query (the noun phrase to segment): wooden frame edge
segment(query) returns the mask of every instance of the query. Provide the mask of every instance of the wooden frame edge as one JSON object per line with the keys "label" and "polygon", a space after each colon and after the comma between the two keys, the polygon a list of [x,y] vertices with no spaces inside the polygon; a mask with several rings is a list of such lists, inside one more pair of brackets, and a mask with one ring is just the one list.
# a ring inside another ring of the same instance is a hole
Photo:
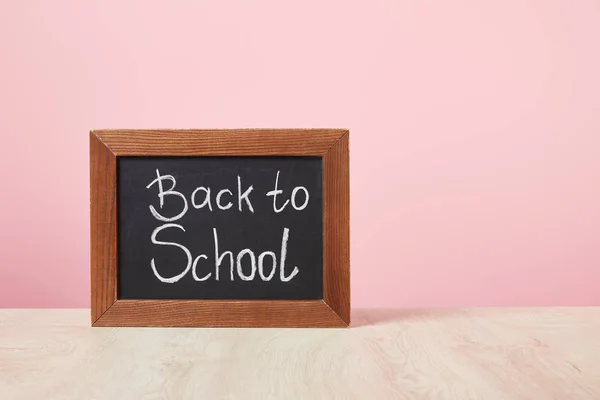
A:
{"label": "wooden frame edge", "polygon": [[[150,326],[211,327],[310,327],[333,328],[350,327],[349,193],[349,130],[345,129],[257,129],[253,130],[112,130],[90,131],[91,307],[92,326]],[[323,160],[323,198],[324,300],[243,300],[117,300],[117,156],[149,156],[153,155],[272,155],[321,156]],[[248,140],[261,142],[259,148],[247,149]],[[172,138],[164,138],[164,133],[171,133]],[[241,135],[241,140],[236,140],[236,135]]]}
{"label": "wooden frame edge", "polygon": [[351,322],[350,264],[350,212],[349,195],[350,191],[349,184],[349,132],[347,129],[323,156],[323,187],[324,209],[323,217],[324,253],[324,301],[341,320],[349,326]]}
{"label": "wooden frame edge", "polygon": [[245,129],[193,130],[189,129],[173,130],[133,130],[129,129],[111,130],[99,130],[91,131],[117,156],[199,156],[203,155],[220,156],[270,156],[274,155],[287,156],[323,156],[328,150],[348,130],[340,129],[318,129]]}
{"label": "wooden frame edge", "polygon": [[101,317],[114,303],[117,299],[116,285],[117,261],[117,216],[116,193],[116,157],[94,132],[90,132],[89,144],[90,148],[90,273],[91,295],[91,316],[92,324],[98,321]]}

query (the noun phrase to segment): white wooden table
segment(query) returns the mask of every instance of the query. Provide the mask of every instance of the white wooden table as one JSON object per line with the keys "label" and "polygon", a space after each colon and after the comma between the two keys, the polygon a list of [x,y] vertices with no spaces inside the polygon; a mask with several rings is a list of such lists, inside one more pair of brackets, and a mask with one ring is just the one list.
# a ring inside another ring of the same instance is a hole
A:
{"label": "white wooden table", "polygon": [[600,308],[547,308],[539,309],[361,310],[353,311],[353,327],[346,329],[217,329],[89,328],[89,310],[0,310],[0,399],[111,399],[433,399],[501,399],[556,400],[600,399]]}

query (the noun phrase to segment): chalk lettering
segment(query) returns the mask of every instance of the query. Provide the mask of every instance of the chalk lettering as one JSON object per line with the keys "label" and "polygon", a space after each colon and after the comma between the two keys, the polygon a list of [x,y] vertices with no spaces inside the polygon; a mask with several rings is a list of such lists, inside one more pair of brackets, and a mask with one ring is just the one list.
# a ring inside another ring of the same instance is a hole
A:
{"label": "chalk lettering", "polygon": [[207,256],[205,254],[202,254],[195,258],[192,268],[192,273],[194,280],[199,281],[205,281],[211,277],[212,273],[210,272],[202,278],[198,277],[196,272],[197,264],[200,258],[207,260]]}
{"label": "chalk lettering", "polygon": [[[265,251],[259,255],[258,262],[258,268],[259,274],[262,280],[265,281],[270,281],[273,277],[276,272],[277,265],[276,256],[274,252],[269,251]],[[263,261],[266,256],[268,256],[272,258],[272,269],[270,275],[266,276],[264,274],[264,261]]]}
{"label": "chalk lettering", "polygon": [[[192,203],[194,207],[194,208],[199,209],[205,207],[208,203],[208,207],[210,211],[212,211],[212,207],[210,199],[210,188],[201,187],[197,187],[192,194]],[[202,203],[199,205],[196,204],[196,193],[199,191],[204,191],[205,193],[205,197]]]}
{"label": "chalk lettering", "polygon": [[[293,208],[299,211],[305,209],[309,201],[309,195],[308,191],[305,187],[301,186],[298,186],[293,189],[292,193],[292,197],[291,199]],[[302,206],[298,207],[296,204],[296,195],[299,190],[300,190],[304,191],[305,195],[305,200]]]}
{"label": "chalk lettering", "polygon": [[[253,252],[249,249],[244,249],[238,253],[237,258],[237,271],[240,278],[245,281],[250,281],[254,279],[256,271],[256,260]],[[251,271],[250,275],[245,275],[242,268],[241,262],[244,255],[248,254],[250,258],[251,264]]]}
{"label": "chalk lettering", "polygon": [[249,209],[254,214],[254,210],[250,201],[249,197],[248,197],[252,190],[253,190],[253,186],[251,185],[246,191],[242,193],[241,180],[241,178],[238,174],[237,181],[238,179],[238,200],[239,210],[241,213],[242,209],[242,200],[245,200]]}
{"label": "chalk lettering", "polygon": [[[161,221],[166,222],[172,222],[178,220],[184,216],[188,209],[188,205],[187,200],[183,194],[174,190],[176,183],[175,178],[171,175],[165,175],[161,176],[159,171],[157,168],[156,172],[158,177],[150,183],[146,188],[147,190],[151,187],[156,183],[158,183],[159,193],[158,193],[160,205],[161,210],[164,204],[164,197],[168,195],[174,195],[181,198],[184,206],[182,211],[177,215],[171,218],[165,217],[158,213],[155,208],[151,204],[149,207],[152,214],[155,218]],[[163,189],[162,180],[170,180],[172,184],[171,188],[165,191]]]}
{"label": "chalk lettering", "polygon": [[277,171],[275,185],[275,189],[271,191],[270,191],[265,195],[269,196],[273,196],[273,208],[274,212],[279,213],[284,210],[284,209],[287,205],[289,203],[289,199],[285,201],[281,208],[277,209],[277,195],[281,194],[283,191],[278,189],[278,180],[280,172],[281,171]]}
{"label": "chalk lettering", "polygon": [[280,274],[280,278],[282,282],[289,282],[299,271],[297,266],[295,266],[292,272],[289,276],[285,277],[285,263],[287,252],[287,244],[289,236],[289,230],[286,226],[283,233],[281,249]]}
{"label": "chalk lettering", "polygon": [[168,283],[174,283],[178,281],[187,274],[190,269],[192,265],[192,256],[190,252],[186,247],[182,245],[177,243],[160,241],[156,239],[156,237],[160,231],[169,228],[176,228],[180,229],[185,232],[185,229],[181,225],[175,224],[165,224],[158,227],[153,231],[151,238],[152,243],[163,246],[163,245],[174,246],[179,248],[183,250],[186,255],[187,259],[187,265],[183,272],[173,277],[169,278],[165,278],[159,274],[156,267],[154,258],[151,259],[151,267],[154,274],[161,282]]}
{"label": "chalk lettering", "polygon": [[219,191],[216,198],[216,202],[219,209],[224,210],[226,210],[232,207],[232,203],[230,202],[226,204],[228,205],[223,206],[220,201],[221,197],[224,193],[229,193],[227,194],[232,195],[232,193],[231,191],[227,189],[222,189],[224,190]]}
{"label": "chalk lettering", "polygon": [[230,280],[234,281],[234,262],[233,253],[230,251],[225,251],[223,254],[219,255],[218,242],[218,237],[216,228],[213,228],[214,243],[215,249],[215,262],[216,280],[219,281],[219,268],[221,264],[223,259],[226,255],[229,256],[230,264]]}

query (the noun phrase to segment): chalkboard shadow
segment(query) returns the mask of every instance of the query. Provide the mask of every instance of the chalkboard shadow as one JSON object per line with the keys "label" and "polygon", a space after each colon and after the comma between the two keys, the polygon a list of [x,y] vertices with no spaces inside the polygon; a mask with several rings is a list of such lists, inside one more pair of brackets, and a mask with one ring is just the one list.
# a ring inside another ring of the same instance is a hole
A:
{"label": "chalkboard shadow", "polygon": [[351,328],[355,328],[373,326],[380,326],[392,324],[399,322],[404,322],[413,321],[419,319],[441,319],[450,318],[462,312],[457,309],[446,308],[432,309],[417,309],[375,308],[368,308],[364,309],[356,309],[351,311]]}

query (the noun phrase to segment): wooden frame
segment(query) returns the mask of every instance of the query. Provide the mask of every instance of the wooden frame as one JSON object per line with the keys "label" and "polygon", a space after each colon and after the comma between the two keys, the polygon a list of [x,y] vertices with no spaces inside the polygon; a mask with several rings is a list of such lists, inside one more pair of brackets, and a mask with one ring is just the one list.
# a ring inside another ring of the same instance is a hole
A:
{"label": "wooden frame", "polygon": [[[91,321],[93,326],[158,326],[181,327],[348,327],[350,323],[349,170],[349,130],[320,129],[272,130],[251,129],[247,130],[102,130],[90,132],[91,284]],[[281,155],[300,156],[321,156],[323,165],[323,300],[117,300],[117,156],[159,156],[217,156],[234,155],[257,156]]]}

